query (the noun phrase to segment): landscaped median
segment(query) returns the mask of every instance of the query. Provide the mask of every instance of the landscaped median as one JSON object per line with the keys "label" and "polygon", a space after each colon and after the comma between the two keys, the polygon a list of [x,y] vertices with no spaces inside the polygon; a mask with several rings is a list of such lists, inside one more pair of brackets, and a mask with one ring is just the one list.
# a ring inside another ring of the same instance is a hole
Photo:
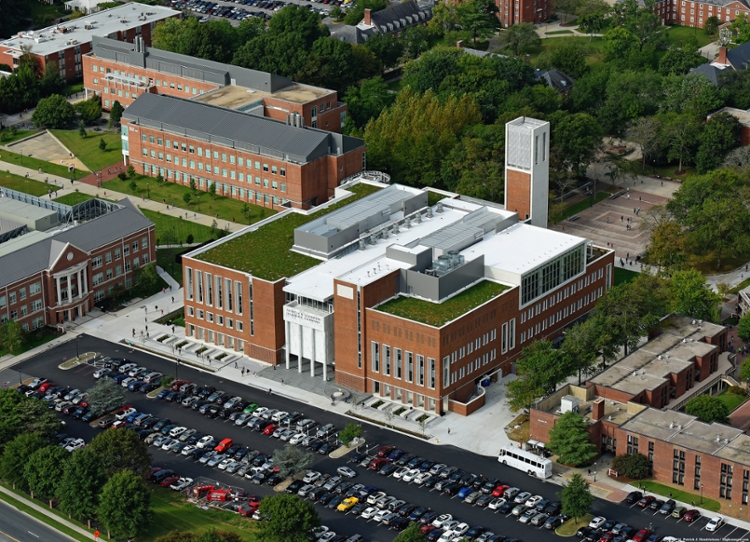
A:
{"label": "landscaped median", "polygon": [[649,481],[644,481],[639,484],[644,490],[664,497],[673,499],[688,506],[692,506],[693,501],[696,505],[704,509],[714,512],[718,512],[721,507],[721,502],[706,498],[701,498],[700,494],[694,494],[672,487],[655,482]]}
{"label": "landscaped median", "polygon": [[576,532],[583,527],[588,525],[593,518],[593,514],[587,514],[587,515],[577,520],[573,519],[568,520],[555,530],[556,534],[562,537],[570,537],[575,536]]}
{"label": "landscaped median", "polygon": [[71,369],[96,357],[96,352],[88,352],[76,357],[65,361],[59,365],[59,368],[63,370],[67,370]]}

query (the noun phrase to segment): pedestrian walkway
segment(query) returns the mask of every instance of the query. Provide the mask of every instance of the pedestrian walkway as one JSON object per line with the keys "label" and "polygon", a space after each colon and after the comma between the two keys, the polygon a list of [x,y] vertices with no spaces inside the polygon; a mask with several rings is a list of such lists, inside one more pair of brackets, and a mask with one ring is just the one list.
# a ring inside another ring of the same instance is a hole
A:
{"label": "pedestrian walkway", "polygon": [[[206,226],[211,228],[216,217],[193,212],[188,212],[183,209],[149,199],[114,191],[105,187],[101,188],[95,183],[75,181],[58,176],[42,173],[36,170],[5,162],[0,162],[0,167],[10,173],[42,182],[47,181],[53,190],[50,199],[54,199],[73,192],[78,192],[101,198],[118,201],[123,198],[127,198],[140,208],[179,218]],[[246,225],[223,220],[217,220],[219,228],[229,232],[236,232],[248,226]],[[104,175],[105,181],[108,176],[115,177],[114,167],[112,167],[109,174]],[[94,173],[87,177],[94,177]]]}
{"label": "pedestrian walkway", "polygon": [[[15,493],[8,489],[0,485],[0,492],[5,494],[20,502],[24,505],[52,519],[58,523],[76,532],[86,538],[93,537],[94,530],[88,531],[61,517],[55,514],[47,508],[38,504],[30,499]],[[62,532],[58,531],[60,535],[68,538],[71,540],[75,540],[75,539]],[[24,514],[27,512],[20,510]],[[10,503],[7,503],[11,506],[14,506]]]}

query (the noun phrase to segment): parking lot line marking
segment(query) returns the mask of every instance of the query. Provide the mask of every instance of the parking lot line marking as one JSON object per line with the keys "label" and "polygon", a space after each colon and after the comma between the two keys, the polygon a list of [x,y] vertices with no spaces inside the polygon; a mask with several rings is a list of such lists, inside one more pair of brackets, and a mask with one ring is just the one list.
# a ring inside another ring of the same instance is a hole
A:
{"label": "parking lot line marking", "polygon": [[737,530],[739,529],[739,527],[735,527],[732,531],[725,536],[724,535],[724,539],[726,539],[733,533]]}

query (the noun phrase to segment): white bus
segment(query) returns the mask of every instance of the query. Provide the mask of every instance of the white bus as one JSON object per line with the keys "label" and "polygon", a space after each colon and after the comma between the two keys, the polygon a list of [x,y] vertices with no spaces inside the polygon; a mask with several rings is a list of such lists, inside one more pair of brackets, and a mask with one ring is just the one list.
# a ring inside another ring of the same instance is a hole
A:
{"label": "white bus", "polygon": [[532,453],[513,446],[504,446],[500,451],[498,461],[501,463],[525,472],[530,475],[536,476],[540,478],[550,478],[552,475],[552,461]]}

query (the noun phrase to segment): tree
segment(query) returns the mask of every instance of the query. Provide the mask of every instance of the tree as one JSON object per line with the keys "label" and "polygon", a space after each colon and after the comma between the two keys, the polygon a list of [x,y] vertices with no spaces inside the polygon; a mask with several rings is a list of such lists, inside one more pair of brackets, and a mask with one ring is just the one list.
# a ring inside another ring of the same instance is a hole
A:
{"label": "tree", "polygon": [[476,45],[477,37],[486,38],[491,38],[495,33],[498,23],[497,15],[498,9],[493,0],[472,0],[459,3],[456,9],[456,13],[459,23],[463,30],[471,31],[473,40]]}
{"label": "tree", "polygon": [[142,442],[135,431],[126,428],[126,430],[106,431],[97,435],[90,443],[88,447],[92,452],[100,456],[108,476],[112,475],[121,471],[127,470],[144,477],[150,474],[151,457],[146,445]]}
{"label": "tree", "polygon": [[371,119],[376,119],[384,109],[393,103],[395,99],[395,95],[391,93],[382,78],[379,76],[363,81],[360,87],[353,86],[348,89],[345,99],[348,106],[349,115],[347,119],[352,121],[357,128],[364,128]]}
{"label": "tree", "polygon": [[726,404],[718,398],[708,395],[700,395],[689,400],[685,406],[685,413],[696,416],[702,421],[708,423],[716,422],[723,423],[728,423],[729,410]]}
{"label": "tree", "polygon": [[693,68],[700,66],[705,60],[696,50],[689,50],[685,48],[673,48],[669,49],[659,62],[658,71],[663,75],[685,75]]}
{"label": "tree", "polygon": [[740,374],[740,379],[746,383],[750,382],[750,362],[744,361],[741,367]]}
{"label": "tree", "polygon": [[17,435],[12,441],[7,443],[0,459],[0,474],[4,480],[23,490],[28,490],[28,485],[24,468],[30,457],[35,451],[50,444],[49,440],[43,436],[35,433],[25,433]]}
{"label": "tree", "polygon": [[192,198],[191,199],[191,194],[188,192],[187,192],[183,194],[183,198],[182,198],[186,205],[189,205],[190,202]]}
{"label": "tree", "polygon": [[576,80],[584,76],[590,70],[586,60],[589,54],[588,50],[578,42],[570,41],[568,43],[564,42],[558,46],[545,50],[539,57],[537,63],[538,67],[546,70],[557,69]]}
{"label": "tree", "polygon": [[565,168],[570,170],[576,175],[581,177],[585,176],[586,170],[590,163],[594,160],[602,145],[602,133],[599,123],[591,116],[585,113],[577,113],[571,114],[564,111],[558,111],[551,116],[552,131],[550,155],[556,154],[558,162]]}
{"label": "tree", "polygon": [[50,500],[58,494],[58,489],[71,455],[60,446],[51,445],[34,451],[28,458],[23,472],[29,488],[36,496]]}
{"label": "tree", "polygon": [[39,80],[39,91],[42,96],[49,96],[55,94],[62,94],[65,87],[65,81],[59,74],[58,64],[53,61],[48,61],[45,65],[45,69],[43,77]]}
{"label": "tree", "polygon": [[217,184],[214,180],[214,182],[210,183],[208,187],[208,191],[212,198],[215,198],[216,194]]}
{"label": "tree", "polygon": [[360,437],[362,433],[362,428],[361,424],[352,423],[348,423],[339,433],[339,439],[346,447],[356,438]]}
{"label": "tree", "polygon": [[93,387],[87,390],[88,396],[89,409],[93,411],[96,416],[100,416],[124,405],[125,403],[125,393],[122,386],[117,385],[111,378],[100,378]]}
{"label": "tree", "polygon": [[34,434],[46,437],[51,437],[60,430],[62,426],[61,421],[55,413],[49,411],[47,403],[35,398],[27,398],[10,388],[0,389],[0,450],[17,436],[23,434]]}
{"label": "tree", "polygon": [[418,523],[411,522],[407,528],[398,534],[394,541],[395,542],[425,542],[427,539],[424,532],[421,529]]}
{"label": "tree", "polygon": [[737,325],[737,334],[739,338],[745,342],[750,341],[750,312],[741,317]]}
{"label": "tree", "polygon": [[372,168],[384,170],[391,174],[392,181],[415,186],[430,186],[438,182],[442,160],[458,142],[458,137],[465,127],[478,123],[480,119],[479,109],[471,96],[450,96],[441,100],[431,91],[420,96],[407,88],[399,93],[395,103],[367,125],[364,136],[368,147],[368,162]]}
{"label": "tree", "polygon": [[32,116],[33,122],[38,126],[59,129],[67,128],[75,118],[75,111],[73,107],[63,96],[58,95],[54,95],[40,100]]}
{"label": "tree", "polygon": [[120,123],[120,120],[124,110],[122,106],[119,101],[115,100],[112,105],[110,110],[109,123],[108,123],[110,127],[114,126]]}
{"label": "tree", "polygon": [[133,165],[131,164],[129,164],[127,170],[128,179],[129,178],[133,178],[135,175],[135,169]]}
{"label": "tree", "polygon": [[87,137],[87,131],[86,133],[84,122],[81,120],[79,120],[79,135],[82,139],[83,138]]}
{"label": "tree", "polygon": [[364,10],[369,9],[373,12],[379,11],[385,9],[388,5],[385,0],[363,0],[358,2],[348,10],[347,15],[344,20],[345,24],[354,26],[360,23],[364,17]]}
{"label": "tree", "polygon": [[242,542],[242,538],[237,534],[233,532],[219,531],[215,529],[210,529],[199,535],[185,531],[172,531],[166,535],[157,538],[154,542]]}
{"label": "tree", "polygon": [[723,105],[725,99],[722,92],[706,77],[701,74],[689,74],[683,77],[672,75],[665,78],[663,84],[664,96],[659,107],[665,111],[683,112],[692,114],[698,120],[703,122],[707,114]]}
{"label": "tree", "polygon": [[96,95],[86,101],[80,101],[73,105],[74,108],[82,121],[86,124],[90,124],[97,120],[101,117],[102,113],[101,96]]}
{"label": "tree", "polygon": [[274,450],[273,456],[274,466],[279,468],[279,474],[283,477],[289,477],[301,472],[308,470],[312,464],[314,455],[294,445],[286,444],[284,448]]}
{"label": "tree", "polygon": [[100,141],[98,146],[101,151],[103,152],[106,150],[107,146],[107,145],[106,141],[102,138],[100,138]]}
{"label": "tree", "polygon": [[17,353],[22,346],[24,339],[24,333],[21,327],[16,320],[6,320],[0,327],[0,345],[6,350],[11,353]]}
{"label": "tree", "polygon": [[710,118],[699,137],[700,145],[696,157],[696,166],[699,173],[705,173],[717,167],[722,161],[728,152],[739,145],[740,124],[737,118],[726,113],[721,113]]}
{"label": "tree", "polygon": [[581,474],[575,473],[569,482],[563,486],[561,494],[560,493],[563,514],[572,517],[575,521],[589,513],[591,506],[596,498],[591,494],[589,484]]}
{"label": "tree", "polygon": [[[649,262],[666,270],[682,267],[685,263],[687,254],[682,226],[669,216],[662,220],[657,218],[657,222],[651,225],[651,234],[647,250]],[[645,214],[645,218],[655,217],[665,211],[664,207],[654,206]]]}
{"label": "tree", "polygon": [[669,113],[664,117],[663,124],[664,129],[662,133],[664,141],[667,145],[667,160],[678,160],[678,171],[683,172],[683,162],[691,162],[694,156],[700,131],[700,124],[694,115],[687,113],[678,114],[676,113]]}
{"label": "tree", "polygon": [[611,62],[616,64],[621,67],[627,66],[628,62],[635,53],[640,49],[638,37],[626,28],[617,26],[607,31],[603,37],[605,42],[603,48],[604,58],[605,62]]}
{"label": "tree", "polygon": [[546,447],[559,456],[558,461],[563,464],[579,467],[589,464],[598,454],[596,447],[591,441],[587,426],[581,415],[576,412],[567,412],[557,419],[555,425],[549,432],[550,441]]}
{"label": "tree", "polygon": [[259,539],[269,542],[309,542],[312,530],[321,525],[320,519],[313,505],[295,495],[280,494],[268,497],[262,500],[259,509],[261,520],[259,530]]}
{"label": "tree", "polygon": [[382,64],[385,69],[388,69],[397,66],[404,53],[405,47],[402,41],[391,34],[376,34],[367,39],[364,46],[371,51]]}
{"label": "tree", "polygon": [[651,473],[652,467],[651,463],[645,455],[638,453],[633,454],[616,456],[613,460],[612,465],[612,469],[618,473],[634,480],[640,480],[649,477]]}
{"label": "tree", "polygon": [[654,117],[642,117],[633,122],[626,131],[626,137],[631,141],[635,142],[641,148],[642,158],[642,167],[645,168],[646,160],[656,154],[660,148],[661,142],[660,134],[661,128],[661,123]]}
{"label": "tree", "polygon": [[536,28],[532,23],[521,23],[513,25],[504,32],[500,34],[500,42],[503,46],[511,49],[516,56],[520,55],[522,49],[541,44],[541,39],[537,33]]}
{"label": "tree", "polygon": [[574,362],[579,378],[579,386],[582,382],[583,376],[589,374],[595,365],[599,351],[602,350],[609,338],[605,330],[600,329],[597,325],[600,322],[592,317],[580,323],[577,323],[568,329],[563,343],[561,349],[565,356]]}
{"label": "tree", "polygon": [[[102,489],[98,509],[98,518],[106,529],[116,538],[132,538],[142,532],[151,521],[150,492],[141,476],[129,470],[123,470],[111,476]],[[105,433],[117,433],[121,431],[109,431]]]}
{"label": "tree", "polygon": [[156,264],[152,262],[141,268],[137,278],[137,282],[138,284],[144,292],[151,292],[156,286],[160,278],[157,271]]}
{"label": "tree", "polygon": [[522,355],[518,360],[516,366],[517,378],[507,384],[507,398],[510,409],[515,412],[523,408],[530,408],[533,401],[554,391],[558,384],[576,372],[575,368],[569,359],[565,356],[561,350],[555,349],[550,341],[541,340],[534,342],[528,346],[523,348]]}
{"label": "tree", "polygon": [[333,20],[337,21],[341,20],[344,16],[344,13],[342,9],[337,5],[330,10],[328,14]]}
{"label": "tree", "polygon": [[704,26],[704,30],[708,35],[713,36],[718,30],[719,24],[719,20],[717,16],[713,15],[708,17]]}
{"label": "tree", "polygon": [[719,318],[721,297],[710,288],[702,274],[693,267],[673,274],[670,283],[672,302],[674,311],[692,318],[716,322]]}

